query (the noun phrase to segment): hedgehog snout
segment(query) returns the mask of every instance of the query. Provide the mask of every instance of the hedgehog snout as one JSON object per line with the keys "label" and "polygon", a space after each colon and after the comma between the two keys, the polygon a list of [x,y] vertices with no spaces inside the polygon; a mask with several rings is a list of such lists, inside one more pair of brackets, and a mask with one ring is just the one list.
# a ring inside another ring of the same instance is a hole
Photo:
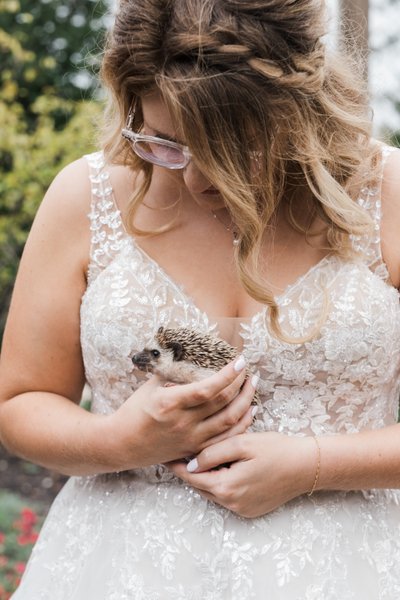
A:
{"label": "hedgehog snout", "polygon": [[131,358],[132,362],[136,366],[141,370],[146,371],[150,371],[154,365],[154,363],[160,355],[159,351],[155,349],[150,351],[146,350],[133,355]]}

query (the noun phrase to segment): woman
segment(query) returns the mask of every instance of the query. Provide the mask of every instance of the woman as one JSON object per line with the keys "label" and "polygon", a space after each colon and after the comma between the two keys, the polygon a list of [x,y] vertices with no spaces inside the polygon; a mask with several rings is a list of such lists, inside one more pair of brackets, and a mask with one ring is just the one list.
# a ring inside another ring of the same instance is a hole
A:
{"label": "woman", "polygon": [[[325,29],[323,4],[315,0],[160,0],[122,1],[104,56],[102,77],[111,94],[105,150],[69,165],[54,181],[38,213],[20,267],[5,337],[1,369],[1,440],[11,451],[72,476],[53,505],[15,599],[87,600],[158,599],[397,599],[400,595],[400,429],[396,423],[400,376],[398,287],[400,283],[399,154],[371,140],[365,98],[355,73],[327,52],[322,39]],[[184,326],[221,335],[238,346],[243,356],[203,382],[171,386],[152,376],[144,384],[129,357],[149,343],[160,325]],[[92,414],[78,407],[85,377],[93,389]],[[251,403],[256,385],[263,405],[253,419]],[[245,364],[256,376],[245,381]]]}

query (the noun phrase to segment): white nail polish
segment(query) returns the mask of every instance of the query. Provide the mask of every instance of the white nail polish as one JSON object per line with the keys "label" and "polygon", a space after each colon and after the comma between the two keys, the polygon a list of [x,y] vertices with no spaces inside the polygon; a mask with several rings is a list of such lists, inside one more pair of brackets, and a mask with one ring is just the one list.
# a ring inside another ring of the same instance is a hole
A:
{"label": "white nail polish", "polygon": [[258,406],[254,406],[252,409],[251,414],[253,418],[257,413],[258,411]]}
{"label": "white nail polish", "polygon": [[259,379],[259,376],[256,374],[252,376],[251,381],[252,386],[253,386],[256,390]]}
{"label": "white nail polish", "polygon": [[239,356],[239,357],[235,363],[234,366],[234,370],[237,372],[241,371],[246,365],[246,362],[243,356]]}
{"label": "white nail polish", "polygon": [[188,472],[194,472],[198,467],[198,462],[196,458],[194,458],[188,463],[186,467]]}

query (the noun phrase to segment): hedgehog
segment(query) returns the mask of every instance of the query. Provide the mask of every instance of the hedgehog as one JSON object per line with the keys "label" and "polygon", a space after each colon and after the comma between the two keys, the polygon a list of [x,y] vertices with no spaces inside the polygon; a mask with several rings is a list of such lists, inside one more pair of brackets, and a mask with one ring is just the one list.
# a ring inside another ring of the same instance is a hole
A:
{"label": "hedgehog", "polygon": [[[237,350],[225,341],[210,333],[202,333],[185,327],[175,328],[169,328],[159,327],[153,343],[131,357],[133,364],[142,371],[157,374],[169,382],[183,384],[201,380],[216,372],[238,356]],[[260,403],[256,390],[253,403]]]}

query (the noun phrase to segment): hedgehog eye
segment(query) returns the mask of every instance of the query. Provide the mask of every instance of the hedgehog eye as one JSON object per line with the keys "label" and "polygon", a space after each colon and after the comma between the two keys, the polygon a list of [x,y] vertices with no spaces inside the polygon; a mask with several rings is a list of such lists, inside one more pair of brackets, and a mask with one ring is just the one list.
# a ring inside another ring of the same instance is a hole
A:
{"label": "hedgehog eye", "polygon": [[152,356],[156,358],[158,358],[160,356],[160,352],[157,350],[152,350],[151,353]]}

